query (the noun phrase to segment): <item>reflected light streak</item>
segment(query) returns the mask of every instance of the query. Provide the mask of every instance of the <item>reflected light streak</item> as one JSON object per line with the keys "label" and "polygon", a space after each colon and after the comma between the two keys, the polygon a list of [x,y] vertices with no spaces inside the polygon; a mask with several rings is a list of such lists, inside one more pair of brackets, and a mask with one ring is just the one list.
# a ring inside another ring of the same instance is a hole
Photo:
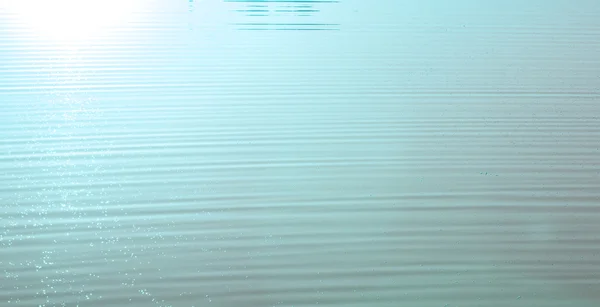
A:
{"label": "reflected light streak", "polygon": [[3,5],[14,13],[25,26],[34,30],[36,35],[64,42],[80,42],[89,40],[99,35],[105,34],[109,29],[124,26],[130,21],[135,11],[141,9],[141,1],[136,0],[27,0],[6,0]]}

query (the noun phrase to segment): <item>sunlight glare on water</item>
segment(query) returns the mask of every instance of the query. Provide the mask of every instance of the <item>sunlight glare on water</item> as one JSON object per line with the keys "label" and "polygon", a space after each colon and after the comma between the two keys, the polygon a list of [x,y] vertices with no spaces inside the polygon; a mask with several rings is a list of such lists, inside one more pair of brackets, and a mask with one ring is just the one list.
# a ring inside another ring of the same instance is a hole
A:
{"label": "sunlight glare on water", "polygon": [[40,0],[2,0],[9,11],[17,15],[25,25],[39,35],[61,42],[76,42],[88,40],[98,35],[106,34],[109,30],[125,26],[128,22],[132,22],[133,12],[141,10],[145,1],[138,0]]}

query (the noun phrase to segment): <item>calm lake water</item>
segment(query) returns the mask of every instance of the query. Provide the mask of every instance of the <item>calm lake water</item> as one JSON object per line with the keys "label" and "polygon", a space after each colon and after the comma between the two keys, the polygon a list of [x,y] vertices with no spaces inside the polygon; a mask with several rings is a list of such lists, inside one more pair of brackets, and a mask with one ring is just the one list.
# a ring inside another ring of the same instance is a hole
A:
{"label": "calm lake water", "polygon": [[158,1],[20,1],[2,0],[0,8],[0,306],[185,306],[246,307],[356,306],[375,307],[562,306],[594,307],[600,305],[600,5],[595,1],[401,1],[397,0],[283,1],[226,1],[220,0]]}

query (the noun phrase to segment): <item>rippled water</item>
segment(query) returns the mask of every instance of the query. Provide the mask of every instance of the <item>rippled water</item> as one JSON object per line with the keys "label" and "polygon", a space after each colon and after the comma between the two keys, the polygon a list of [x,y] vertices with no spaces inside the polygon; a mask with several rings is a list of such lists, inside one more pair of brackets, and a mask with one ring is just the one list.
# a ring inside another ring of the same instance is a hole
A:
{"label": "rippled water", "polygon": [[595,1],[389,1],[112,1],[3,1],[0,12],[0,306],[447,306],[599,306],[600,299],[600,8]]}

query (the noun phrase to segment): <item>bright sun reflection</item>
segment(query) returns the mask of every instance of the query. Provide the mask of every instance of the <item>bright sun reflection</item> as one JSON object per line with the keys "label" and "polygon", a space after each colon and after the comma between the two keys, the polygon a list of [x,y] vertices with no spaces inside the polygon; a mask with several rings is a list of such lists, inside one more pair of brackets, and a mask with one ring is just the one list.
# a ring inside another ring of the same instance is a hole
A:
{"label": "bright sun reflection", "polygon": [[131,18],[134,11],[139,8],[141,1],[135,0],[12,0],[8,0],[9,7],[28,28],[32,28],[38,34],[53,39],[70,42],[87,40],[104,33],[111,28],[125,26]]}

